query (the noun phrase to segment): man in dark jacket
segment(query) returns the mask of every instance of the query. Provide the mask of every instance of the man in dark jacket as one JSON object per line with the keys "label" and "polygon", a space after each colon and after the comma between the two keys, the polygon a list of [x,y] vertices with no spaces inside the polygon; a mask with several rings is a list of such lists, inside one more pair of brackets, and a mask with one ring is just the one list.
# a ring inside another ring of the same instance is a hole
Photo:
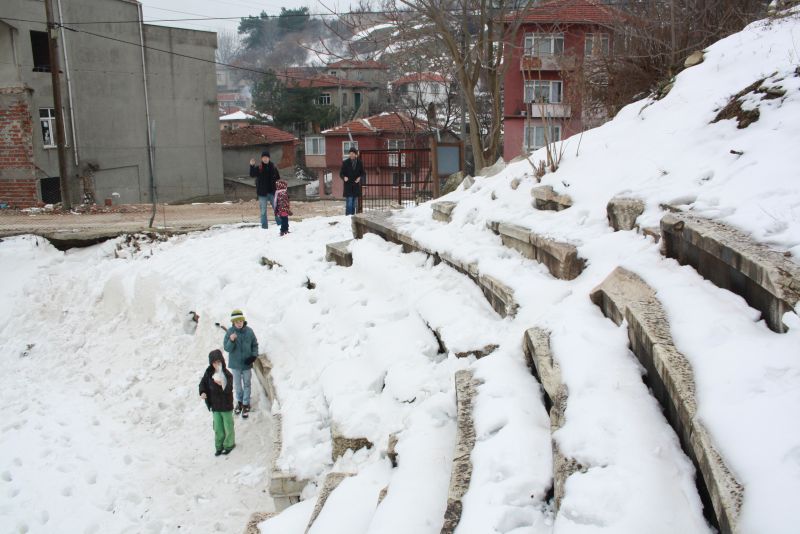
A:
{"label": "man in dark jacket", "polygon": [[[256,190],[260,206],[261,228],[268,228],[268,223],[267,206],[269,205],[274,213],[274,196],[276,189],[275,185],[280,176],[277,167],[270,160],[270,154],[267,150],[263,150],[261,156],[261,162],[257,167],[255,159],[250,159],[250,176],[256,178]],[[275,215],[276,224],[280,224],[279,218]]]}
{"label": "man in dark jacket", "polygon": [[355,214],[357,198],[361,196],[361,188],[362,184],[366,179],[366,173],[362,163],[358,156],[358,152],[355,147],[351,147],[348,154],[348,158],[344,160],[340,172],[340,177],[344,182],[344,195],[346,202],[346,215],[350,215]]}
{"label": "man in dark jacket", "polygon": [[219,349],[209,352],[209,365],[199,384],[199,396],[204,399],[213,416],[213,426],[215,437],[216,456],[223,454],[229,454],[235,446],[234,424],[232,412],[233,408],[233,376],[226,367],[222,353]]}
{"label": "man in dark jacket", "polygon": [[251,382],[251,374],[252,366],[258,355],[258,343],[254,331],[249,327],[241,310],[235,309],[230,316],[232,325],[226,332],[223,342],[223,349],[228,352],[228,365],[232,371],[237,404],[234,408],[236,415],[240,415],[244,418],[248,417],[250,410]]}

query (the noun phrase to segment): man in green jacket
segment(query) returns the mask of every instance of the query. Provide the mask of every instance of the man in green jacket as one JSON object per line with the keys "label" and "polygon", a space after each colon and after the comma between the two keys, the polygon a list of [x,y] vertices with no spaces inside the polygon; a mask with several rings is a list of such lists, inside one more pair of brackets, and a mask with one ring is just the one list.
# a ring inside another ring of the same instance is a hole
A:
{"label": "man in green jacket", "polygon": [[252,365],[258,355],[258,342],[252,329],[248,326],[242,311],[237,309],[231,313],[232,326],[226,331],[223,343],[224,350],[229,353],[228,360],[228,367],[232,373],[236,399],[235,414],[247,418],[250,412],[251,374]]}

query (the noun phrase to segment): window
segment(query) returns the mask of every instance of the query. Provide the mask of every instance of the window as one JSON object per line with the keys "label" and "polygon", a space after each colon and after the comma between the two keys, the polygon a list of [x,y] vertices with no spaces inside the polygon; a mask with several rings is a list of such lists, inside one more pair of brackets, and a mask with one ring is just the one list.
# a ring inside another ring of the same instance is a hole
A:
{"label": "window", "polygon": [[530,150],[537,149],[545,146],[546,141],[551,143],[561,140],[561,127],[557,125],[549,127],[549,132],[547,132],[547,139],[545,139],[545,133],[546,131],[544,126],[529,126],[525,126],[525,147]]}
{"label": "window", "polygon": [[342,107],[344,107],[348,105],[348,94],[347,92],[343,92],[341,96],[342,99],[341,103]]}
{"label": "window", "polygon": [[40,108],[39,111],[43,140],[43,146],[46,148],[51,148],[56,146],[55,133],[56,135],[55,126],[55,113],[54,108]]}
{"label": "window", "polygon": [[431,92],[434,95],[438,95],[440,92],[440,88],[439,84],[435,83],[430,84]]}
{"label": "window", "polygon": [[343,158],[347,158],[348,156],[349,150],[351,146],[358,150],[358,142],[356,141],[344,141],[342,144],[342,148]]}
{"label": "window", "polygon": [[305,152],[306,156],[325,155],[325,137],[306,137],[305,142]]}
{"label": "window", "polygon": [[330,75],[333,76],[337,76],[337,71],[330,71]]}
{"label": "window", "polygon": [[524,102],[527,103],[533,102],[538,103],[562,103],[562,91],[563,81],[540,80],[524,81]]}
{"label": "window", "polygon": [[603,56],[609,54],[610,46],[610,41],[608,33],[599,33],[595,34],[591,33],[587,33],[585,36],[585,45],[584,52],[585,56]]}
{"label": "window", "polygon": [[405,95],[408,94],[409,89],[407,84],[404,84],[399,86],[399,92],[401,95]]}
{"label": "window", "polygon": [[564,38],[563,34],[529,33],[525,35],[524,44],[524,55],[529,56],[562,55],[564,48]]}
{"label": "window", "polygon": [[397,172],[392,173],[392,181],[393,187],[411,188],[412,184],[412,173],[407,171]]}
{"label": "window", "polygon": [[321,93],[319,97],[317,99],[317,104],[322,105],[330,105],[331,103],[331,94],[329,93]]}
{"label": "window", "polygon": [[49,50],[48,35],[46,32],[36,31],[30,31],[30,35],[33,58],[33,72],[51,72],[51,64]]}
{"label": "window", "polygon": [[[388,156],[388,165],[391,167],[405,166],[406,162],[406,153],[390,153]],[[399,139],[391,139],[387,140],[387,149],[399,151],[405,148],[405,140]]]}

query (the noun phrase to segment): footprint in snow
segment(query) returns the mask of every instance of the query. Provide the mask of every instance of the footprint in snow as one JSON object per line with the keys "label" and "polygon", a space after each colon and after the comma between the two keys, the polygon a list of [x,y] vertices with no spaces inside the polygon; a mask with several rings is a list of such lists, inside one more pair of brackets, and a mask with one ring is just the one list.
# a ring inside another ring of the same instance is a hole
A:
{"label": "footprint in snow", "polygon": [[42,525],[43,525],[47,524],[50,518],[49,513],[45,510],[44,510],[40,512],[39,516],[39,520]]}
{"label": "footprint in snow", "polygon": [[61,492],[62,496],[67,497],[71,497],[73,494],[73,488],[70,486],[65,486],[67,487],[62,488]]}
{"label": "footprint in snow", "polygon": [[1,473],[3,474],[0,474],[0,478],[5,481],[10,483],[13,479],[11,472],[6,470]]}

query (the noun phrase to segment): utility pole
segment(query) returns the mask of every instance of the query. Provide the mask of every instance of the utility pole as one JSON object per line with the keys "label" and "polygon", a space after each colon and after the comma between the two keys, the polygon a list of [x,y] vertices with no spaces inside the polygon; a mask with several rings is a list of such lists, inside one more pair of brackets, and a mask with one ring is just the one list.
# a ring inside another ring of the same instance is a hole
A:
{"label": "utility pole", "polygon": [[50,63],[55,112],[55,120],[56,138],[59,167],[61,195],[63,209],[70,210],[72,206],[69,190],[69,184],[67,172],[66,142],[60,81],[60,70],[57,38],[58,34],[58,25],[54,23],[51,0],[45,0],[46,18],[47,22]]}

